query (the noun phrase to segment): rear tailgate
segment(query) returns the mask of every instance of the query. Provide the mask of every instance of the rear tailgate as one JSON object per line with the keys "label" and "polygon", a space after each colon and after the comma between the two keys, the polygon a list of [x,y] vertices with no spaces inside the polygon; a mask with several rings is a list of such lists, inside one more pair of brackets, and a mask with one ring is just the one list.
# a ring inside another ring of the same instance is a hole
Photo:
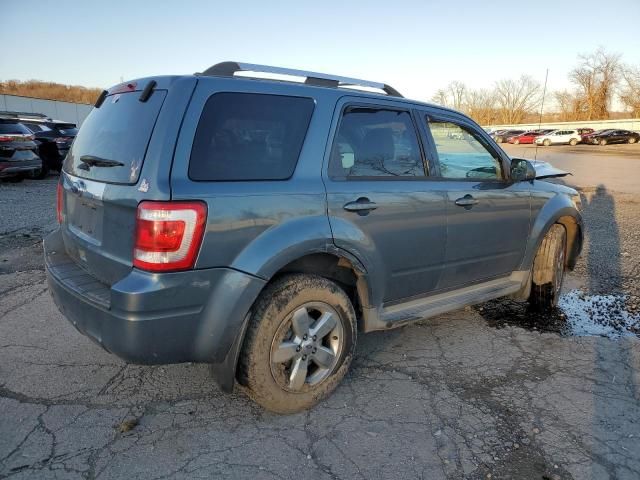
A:
{"label": "rear tailgate", "polygon": [[[105,284],[111,285],[131,272],[137,206],[141,200],[169,200],[171,196],[169,184],[169,176],[175,143],[183,115],[196,82],[193,77],[155,77],[127,83],[125,91],[116,86],[99,107],[93,109],[83,124],[65,160],[61,177],[62,217],[61,227],[66,253],[86,271]],[[140,93],[152,79],[157,85],[151,96],[145,101],[140,101]]]}
{"label": "rear tailgate", "polygon": [[32,160],[37,157],[34,153],[37,147],[34,141],[34,135],[22,124],[15,122],[0,121],[0,161],[17,162],[28,160]]}

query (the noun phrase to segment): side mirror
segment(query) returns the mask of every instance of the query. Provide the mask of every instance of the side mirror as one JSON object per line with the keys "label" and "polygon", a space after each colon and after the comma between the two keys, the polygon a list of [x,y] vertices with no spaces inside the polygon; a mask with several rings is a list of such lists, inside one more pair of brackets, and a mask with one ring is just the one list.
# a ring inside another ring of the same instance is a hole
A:
{"label": "side mirror", "polygon": [[532,164],[526,159],[513,158],[511,161],[510,174],[511,180],[515,182],[528,181],[533,181],[536,177],[536,171]]}

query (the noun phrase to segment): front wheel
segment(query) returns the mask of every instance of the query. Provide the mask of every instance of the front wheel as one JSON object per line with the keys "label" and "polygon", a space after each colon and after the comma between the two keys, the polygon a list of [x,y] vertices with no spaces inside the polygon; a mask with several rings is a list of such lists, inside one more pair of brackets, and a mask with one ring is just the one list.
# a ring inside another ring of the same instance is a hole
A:
{"label": "front wheel", "polygon": [[535,258],[532,271],[532,283],[529,301],[532,306],[542,310],[549,309],[557,306],[561,290],[564,275],[566,243],[566,232],[564,227],[559,224],[554,224],[549,230],[542,241]]}
{"label": "front wheel", "polygon": [[254,306],[238,364],[238,382],[245,386],[248,394],[253,400],[268,410],[279,413],[294,413],[310,408],[327,396],[334,390],[347,372],[354,353],[357,335],[355,311],[347,294],[335,282],[316,275],[294,274],[279,278],[266,288]]}
{"label": "front wheel", "polygon": [[546,139],[543,141],[543,145],[546,146],[550,146],[551,143],[550,140]]}
{"label": "front wheel", "polygon": [[631,137],[628,139],[628,143],[630,144],[634,144],[636,142],[636,138],[635,137]]}
{"label": "front wheel", "polygon": [[607,144],[607,140],[603,139],[601,139],[599,143],[601,147],[602,146],[606,146]]}
{"label": "front wheel", "polygon": [[520,142],[517,138],[515,141],[514,139],[514,144],[519,145]]}
{"label": "front wheel", "polygon": [[569,143],[572,147],[573,146],[577,145],[578,141],[577,139],[571,139]]}

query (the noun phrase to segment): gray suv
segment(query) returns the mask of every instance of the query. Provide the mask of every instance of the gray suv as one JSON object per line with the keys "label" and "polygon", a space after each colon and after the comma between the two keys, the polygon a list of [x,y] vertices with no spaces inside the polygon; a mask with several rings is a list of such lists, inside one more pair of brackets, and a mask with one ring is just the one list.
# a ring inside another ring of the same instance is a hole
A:
{"label": "gray suv", "polygon": [[[76,328],[110,352],[132,363],[206,362],[223,390],[230,391],[237,382],[257,402],[273,412],[295,412],[312,406],[334,389],[350,367],[358,333],[389,329],[475,303],[508,295],[546,309],[556,305],[565,269],[574,267],[583,242],[578,193],[567,187],[536,179],[535,167],[525,160],[509,158],[476,123],[456,111],[405,99],[389,85],[315,73],[225,61],[195,75],[143,78],[105,90],[82,126],[66,158],[58,187],[58,229],[44,240],[47,277],[54,301]],[[305,82],[258,78],[266,73],[288,76]]]}

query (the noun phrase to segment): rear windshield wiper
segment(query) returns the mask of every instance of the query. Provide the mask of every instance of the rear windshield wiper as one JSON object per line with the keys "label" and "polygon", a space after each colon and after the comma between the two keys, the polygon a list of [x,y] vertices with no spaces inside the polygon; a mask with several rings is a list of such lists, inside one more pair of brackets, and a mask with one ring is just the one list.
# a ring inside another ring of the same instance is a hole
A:
{"label": "rear windshield wiper", "polygon": [[124,163],[117,161],[103,158],[91,155],[85,155],[80,157],[80,161],[84,163],[78,166],[79,169],[88,170],[91,166],[102,167],[107,167],[124,166]]}

